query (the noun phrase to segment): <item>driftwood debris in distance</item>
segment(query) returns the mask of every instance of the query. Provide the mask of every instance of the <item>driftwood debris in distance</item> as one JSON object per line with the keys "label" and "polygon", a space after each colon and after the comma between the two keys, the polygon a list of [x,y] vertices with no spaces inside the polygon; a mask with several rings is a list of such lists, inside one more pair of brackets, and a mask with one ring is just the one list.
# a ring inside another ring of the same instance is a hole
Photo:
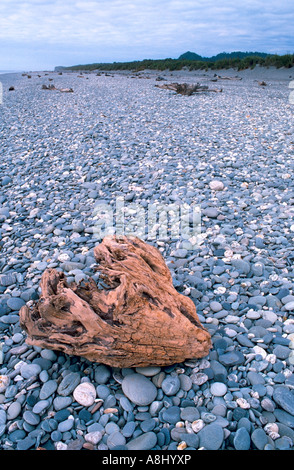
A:
{"label": "driftwood debris in distance", "polygon": [[209,87],[205,85],[201,85],[198,83],[194,84],[182,83],[171,83],[169,84],[155,85],[156,87],[164,89],[168,89],[176,92],[176,93],[189,96],[195,93],[202,92],[222,92],[222,89],[209,89]]}

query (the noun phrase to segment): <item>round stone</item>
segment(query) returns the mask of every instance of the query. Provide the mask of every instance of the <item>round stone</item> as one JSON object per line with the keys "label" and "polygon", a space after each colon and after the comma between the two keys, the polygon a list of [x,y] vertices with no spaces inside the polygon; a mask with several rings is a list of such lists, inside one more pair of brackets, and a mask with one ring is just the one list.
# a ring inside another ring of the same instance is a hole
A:
{"label": "round stone", "polygon": [[222,305],[217,301],[212,301],[209,306],[212,311],[216,313],[222,310]]}
{"label": "round stone", "polygon": [[292,415],[294,415],[294,395],[287,387],[283,386],[277,386],[274,390],[273,394],[273,398],[276,403],[287,412],[291,414]]}
{"label": "round stone", "polygon": [[220,382],[215,382],[211,384],[210,390],[213,396],[220,397],[225,395],[227,391],[227,387],[224,383]]}
{"label": "round stone", "polygon": [[289,301],[291,302],[286,303],[284,307],[287,311],[294,311],[294,301]]}
{"label": "round stone", "polygon": [[137,405],[143,406],[149,405],[153,401],[154,401],[157,395],[157,389],[153,383],[146,377],[141,374],[136,373],[125,376],[121,384],[123,392],[129,400]]}
{"label": "round stone", "polygon": [[169,375],[163,381],[161,385],[161,387],[166,396],[170,396],[174,395],[179,391],[181,383],[180,384],[180,380],[176,374],[175,376]]}
{"label": "round stone", "polygon": [[209,185],[210,189],[216,191],[222,191],[224,189],[224,185],[223,182],[216,180],[214,180],[209,183]]}
{"label": "round stone", "polygon": [[107,445],[110,450],[119,445],[125,445],[126,443],[126,439],[124,435],[119,431],[114,431],[112,434],[111,433],[107,439]]}
{"label": "round stone", "polygon": [[99,431],[93,431],[88,433],[84,436],[86,441],[94,445],[98,444],[102,438],[103,437],[101,432]]}
{"label": "round stone", "polygon": [[9,385],[10,383],[10,377],[6,375],[0,375],[0,393],[4,392]]}
{"label": "round stone", "polygon": [[156,445],[157,441],[157,437],[155,433],[151,431],[150,432],[144,433],[128,442],[127,445],[127,449],[130,450],[151,450]]}
{"label": "round stone", "polygon": [[57,382],[56,381],[52,379],[45,382],[42,386],[40,392],[39,397],[41,400],[45,400],[52,395],[56,390],[58,386]]}
{"label": "round stone", "polygon": [[25,379],[29,379],[30,378],[38,375],[41,371],[42,370],[39,364],[28,364],[26,363],[21,366],[20,371],[21,376]]}
{"label": "round stone", "polygon": [[181,412],[180,416],[183,421],[187,421],[192,422],[200,418],[200,416],[199,412],[197,408],[192,406],[189,406],[182,409]]}
{"label": "round stone", "polygon": [[252,441],[257,449],[260,450],[264,450],[265,445],[268,443],[268,439],[267,435],[263,429],[261,428],[257,428],[252,432],[251,437]]}
{"label": "round stone", "polygon": [[214,423],[211,423],[206,425],[200,430],[198,434],[200,441],[199,440],[200,447],[204,447],[207,450],[218,450],[221,446],[223,442],[224,436],[224,432],[222,427],[218,424]]}
{"label": "round stone", "polygon": [[99,384],[104,384],[107,382],[111,375],[111,373],[110,369],[106,366],[102,364],[98,366],[97,367],[95,370],[95,381]]}
{"label": "round stone", "polygon": [[19,298],[11,297],[13,298],[11,298],[7,300],[7,304],[10,309],[14,311],[16,311],[20,310],[21,307],[25,305],[25,301],[23,299]]}
{"label": "round stone", "polygon": [[73,392],[73,396],[76,401],[80,404],[86,407],[90,406],[94,403],[96,396],[96,390],[94,386],[94,385],[89,382],[83,382],[77,386]]}
{"label": "round stone", "polygon": [[76,372],[69,372],[62,380],[59,385],[57,390],[58,394],[65,397],[70,395],[80,382],[80,374]]}
{"label": "round stone", "polygon": [[240,427],[236,432],[233,440],[234,446],[236,450],[249,450],[251,441],[250,436],[248,432],[245,427]]}
{"label": "round stone", "polygon": [[20,414],[21,410],[21,406],[20,402],[16,401],[15,401],[11,403],[7,411],[7,418],[8,420],[12,420],[14,419]]}
{"label": "round stone", "polygon": [[151,366],[147,367],[137,367],[135,371],[141,374],[146,376],[147,377],[151,377],[157,374],[161,371],[161,368],[159,367],[153,366]]}
{"label": "round stone", "polygon": [[176,424],[179,420],[180,422],[180,415],[181,411],[179,407],[177,406],[171,406],[169,407],[164,409],[162,413],[162,416],[163,420],[171,424]]}

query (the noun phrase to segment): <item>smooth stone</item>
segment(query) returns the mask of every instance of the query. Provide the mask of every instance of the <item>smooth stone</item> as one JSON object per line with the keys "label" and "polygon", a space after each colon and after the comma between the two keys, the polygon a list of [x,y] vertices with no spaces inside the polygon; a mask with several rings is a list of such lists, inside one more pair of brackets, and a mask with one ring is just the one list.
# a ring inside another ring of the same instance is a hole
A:
{"label": "smooth stone", "polygon": [[109,388],[106,385],[102,384],[101,384],[96,387],[97,396],[102,399],[104,400],[109,396],[111,392]]}
{"label": "smooth stone", "polygon": [[215,396],[220,397],[225,395],[227,391],[227,386],[222,382],[214,382],[210,387],[210,392]]}
{"label": "smooth stone", "polygon": [[99,384],[104,384],[108,381],[111,376],[111,372],[109,368],[106,366],[102,364],[95,368],[95,382]]}
{"label": "smooth stone", "polygon": [[248,371],[247,375],[247,379],[248,379],[251,385],[263,384],[265,383],[265,379],[260,373],[253,371]]}
{"label": "smooth stone", "polygon": [[245,358],[243,354],[239,351],[230,351],[228,352],[220,355],[219,358],[219,362],[225,366],[229,367],[231,366],[240,365],[244,363],[245,362]]}
{"label": "smooth stone", "polygon": [[252,432],[251,437],[251,439],[253,443],[258,450],[264,450],[264,448],[268,442],[268,437],[264,430],[261,428],[257,428]]}
{"label": "smooth stone", "polygon": [[76,372],[69,372],[62,380],[59,385],[57,389],[57,393],[62,396],[69,396],[77,386],[79,384],[80,380],[80,374]]}
{"label": "smooth stone", "polygon": [[0,274],[0,286],[7,287],[8,287],[16,283],[16,275],[13,273],[10,273],[6,274]]}
{"label": "smooth stone", "polygon": [[187,407],[186,407],[181,410],[180,417],[183,421],[187,421],[192,422],[200,418],[200,415],[198,409],[195,407],[189,406]]}
{"label": "smooth stone", "polygon": [[151,431],[150,432],[144,433],[128,442],[126,445],[128,450],[150,450],[156,446],[157,441],[157,437],[155,433]]}
{"label": "smooth stone", "polygon": [[121,385],[123,392],[130,401],[135,404],[140,406],[144,406],[148,405],[154,401],[157,395],[157,389],[155,386],[148,378],[141,374],[134,373],[126,376],[124,378]]}
{"label": "smooth stone", "polygon": [[45,410],[50,406],[50,402],[47,400],[40,400],[34,405],[33,410],[32,408],[33,413],[40,415],[44,414]]}
{"label": "smooth stone", "polygon": [[287,303],[284,306],[284,308],[288,311],[294,311],[294,301],[291,301]]}
{"label": "smooth stone", "polygon": [[130,402],[128,398],[124,396],[123,395],[120,399],[120,404],[123,409],[128,412],[132,412],[134,408],[134,405]]}
{"label": "smooth stone", "polygon": [[286,435],[275,440],[275,448],[278,450],[287,450],[293,447],[293,443]]}
{"label": "smooth stone", "polygon": [[74,424],[74,420],[75,419],[71,418],[66,419],[66,420],[59,423],[58,426],[57,430],[63,433],[69,431],[73,428]]}
{"label": "smooth stone", "polygon": [[124,426],[122,430],[122,434],[127,438],[132,436],[134,432],[136,427],[136,423],[133,421],[128,421]]}
{"label": "smooth stone", "polygon": [[20,402],[16,401],[15,401],[11,403],[7,410],[7,420],[12,420],[16,418],[20,413],[22,408]]}
{"label": "smooth stone", "polygon": [[161,371],[161,368],[159,367],[154,366],[150,366],[148,367],[137,367],[135,368],[136,372],[137,372],[147,377],[151,377],[156,375],[157,374]]}
{"label": "smooth stone", "polygon": [[126,439],[124,435],[119,431],[116,431],[109,435],[109,436],[107,439],[107,445],[110,450],[117,446],[124,445],[126,444]]}
{"label": "smooth stone", "polygon": [[212,207],[208,207],[203,210],[203,215],[204,215],[209,218],[217,218],[219,214],[219,212],[216,208]]}
{"label": "smooth stone", "polygon": [[155,419],[154,418],[150,418],[145,420],[140,425],[143,432],[147,432],[151,431],[155,428],[156,424],[157,424]]}
{"label": "smooth stone", "polygon": [[284,410],[292,415],[294,415],[294,394],[285,386],[277,386],[274,388],[273,397],[274,401]]}
{"label": "smooth stone", "polygon": [[281,345],[277,345],[273,350],[273,354],[275,354],[276,355],[278,359],[284,360],[288,358],[290,353],[290,349],[288,347]]}
{"label": "smooth stone", "polygon": [[179,390],[181,385],[180,380],[177,375],[173,376],[171,375],[167,375],[169,376],[166,376],[161,385],[161,387],[165,395],[169,396],[176,395],[176,394]]}
{"label": "smooth stone", "polygon": [[279,409],[275,409],[274,412],[274,414],[277,420],[278,421],[283,424],[292,428],[294,428],[294,416],[290,414],[283,410]]}
{"label": "smooth stone", "polygon": [[74,399],[80,404],[86,407],[87,407],[91,406],[94,402],[96,397],[96,389],[94,385],[92,383],[88,382],[84,382],[82,383],[81,383],[74,389],[73,394]]}
{"label": "smooth stone", "polygon": [[216,301],[212,301],[209,305],[211,310],[216,313],[217,312],[221,311],[222,310],[222,306],[221,303],[220,303]]}
{"label": "smooth stone", "polygon": [[28,364],[24,363],[20,368],[20,372],[21,376],[25,379],[28,379],[35,376],[38,376],[42,369],[41,369],[40,365],[36,364]]}
{"label": "smooth stone", "polygon": [[39,415],[36,414],[31,411],[27,410],[23,413],[23,419],[29,424],[33,426],[39,425],[40,419]]}
{"label": "smooth stone", "polygon": [[17,450],[27,450],[34,446],[36,442],[36,438],[34,437],[28,436],[23,439],[19,440],[17,443]]}
{"label": "smooth stone", "polygon": [[93,431],[88,433],[84,436],[86,441],[94,445],[97,445],[101,440],[103,436],[103,435],[101,431]]}
{"label": "smooth stone", "polygon": [[245,260],[239,259],[232,259],[231,262],[232,265],[239,273],[244,274],[249,274],[250,270],[250,263]]}
{"label": "smooth stone", "polygon": [[19,298],[12,297],[7,300],[7,304],[10,309],[14,311],[19,311],[21,307],[25,305],[25,301],[23,299]]}
{"label": "smooth stone", "polygon": [[40,392],[39,397],[41,400],[45,400],[55,393],[58,387],[58,385],[56,381],[51,379],[52,380],[49,380],[42,385]]}
{"label": "smooth stone", "polygon": [[200,430],[198,434],[199,438],[199,443],[200,447],[204,447],[207,450],[219,450],[222,445],[224,437],[224,432],[222,427],[218,424],[214,423],[211,423],[206,425]]}
{"label": "smooth stone", "polygon": [[224,183],[222,181],[214,180],[209,183],[209,185],[210,189],[216,191],[222,191],[224,188]]}
{"label": "smooth stone", "polygon": [[234,446],[236,450],[249,450],[251,442],[250,435],[246,429],[245,427],[240,427],[236,432],[233,441]]}
{"label": "smooth stone", "polygon": [[180,421],[181,410],[180,409],[178,406],[171,406],[167,408],[165,408],[162,412],[162,419],[167,422],[171,424],[175,424],[179,421]]}
{"label": "smooth stone", "polygon": [[57,396],[53,401],[53,406],[56,411],[58,411],[67,407],[71,405],[72,401],[72,398],[70,397],[64,396],[66,397],[61,396]]}
{"label": "smooth stone", "polygon": [[67,409],[62,409],[55,413],[54,418],[54,420],[58,422],[58,423],[64,421],[69,418],[70,414],[70,411]]}

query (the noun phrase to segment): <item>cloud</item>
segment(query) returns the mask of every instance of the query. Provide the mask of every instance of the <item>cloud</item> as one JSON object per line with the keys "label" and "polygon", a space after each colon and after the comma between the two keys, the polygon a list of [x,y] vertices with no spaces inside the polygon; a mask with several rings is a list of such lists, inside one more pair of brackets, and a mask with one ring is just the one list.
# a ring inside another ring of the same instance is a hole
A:
{"label": "cloud", "polygon": [[62,62],[67,50],[67,65],[78,62],[95,61],[132,60],[132,59],[176,57],[187,50],[192,50],[200,54],[208,56],[224,51],[241,50],[258,50],[268,52],[284,53],[289,50],[294,52],[293,41],[294,4],[288,0],[246,0],[224,0],[220,1],[209,0],[25,0],[0,0],[0,42],[10,54],[17,56],[19,51],[26,47],[34,53],[43,50],[55,55],[57,64]]}

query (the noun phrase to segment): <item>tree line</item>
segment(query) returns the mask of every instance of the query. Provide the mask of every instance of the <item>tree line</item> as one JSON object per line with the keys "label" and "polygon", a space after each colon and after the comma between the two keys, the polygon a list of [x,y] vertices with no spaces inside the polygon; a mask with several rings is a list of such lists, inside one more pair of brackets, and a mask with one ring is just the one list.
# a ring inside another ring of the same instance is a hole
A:
{"label": "tree line", "polygon": [[205,59],[200,60],[174,59],[170,58],[162,59],[146,59],[139,61],[104,63],[97,63],[82,65],[77,65],[63,68],[63,70],[80,70],[91,71],[95,70],[112,71],[126,70],[134,72],[139,72],[146,69],[162,71],[167,70],[174,71],[183,69],[185,67],[189,70],[216,70],[233,68],[239,71],[251,68],[252,69],[257,65],[264,67],[273,66],[277,68],[285,67],[290,68],[294,66],[294,54],[276,55],[267,55],[263,56],[255,55],[243,57],[234,57],[230,56],[215,60]]}

